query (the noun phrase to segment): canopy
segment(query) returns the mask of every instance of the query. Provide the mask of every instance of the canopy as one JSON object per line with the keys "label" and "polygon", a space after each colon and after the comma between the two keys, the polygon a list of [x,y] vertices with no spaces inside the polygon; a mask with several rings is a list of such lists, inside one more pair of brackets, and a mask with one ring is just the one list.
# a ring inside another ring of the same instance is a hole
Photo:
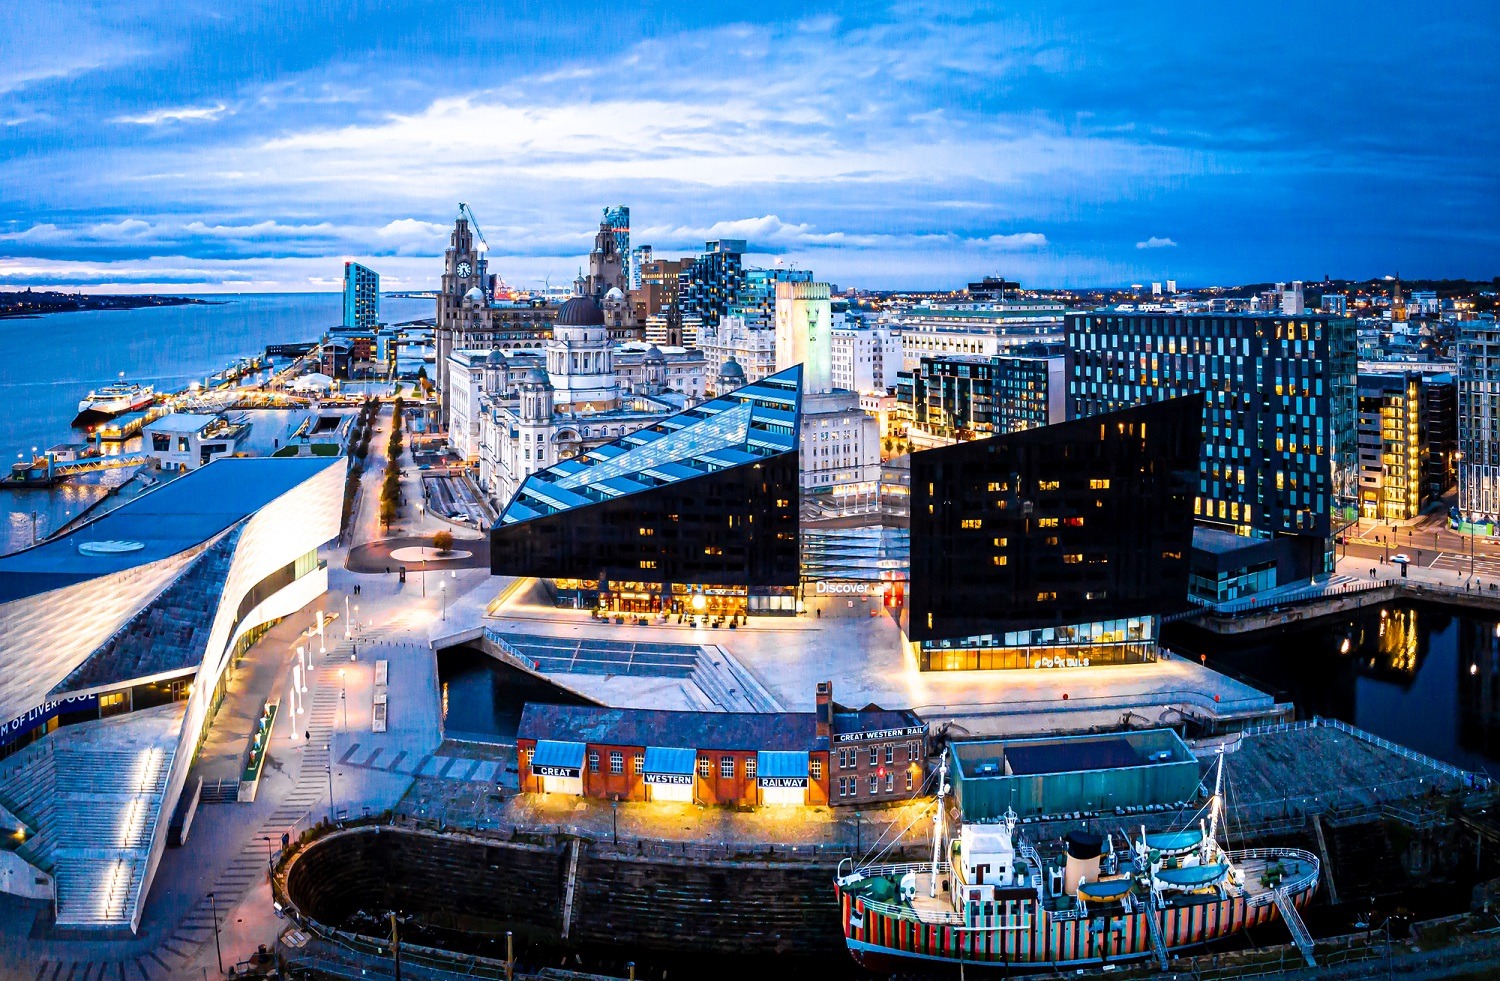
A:
{"label": "canopy", "polygon": [[662,785],[692,784],[696,758],[696,750],[688,748],[646,746],[643,764],[644,783]]}
{"label": "canopy", "polygon": [[544,740],[538,740],[530,764],[533,774],[541,776],[581,777],[585,753],[585,743]]}
{"label": "canopy", "polygon": [[760,787],[806,787],[808,783],[809,767],[809,753],[789,751],[759,751],[757,755],[757,782]]}

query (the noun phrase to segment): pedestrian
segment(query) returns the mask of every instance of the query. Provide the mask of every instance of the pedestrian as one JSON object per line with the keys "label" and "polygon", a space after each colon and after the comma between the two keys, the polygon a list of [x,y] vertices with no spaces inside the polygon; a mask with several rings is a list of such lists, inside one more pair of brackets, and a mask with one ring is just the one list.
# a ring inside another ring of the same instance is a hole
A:
{"label": "pedestrian", "polygon": [[304,739],[310,742],[310,730],[306,730],[304,734]]}

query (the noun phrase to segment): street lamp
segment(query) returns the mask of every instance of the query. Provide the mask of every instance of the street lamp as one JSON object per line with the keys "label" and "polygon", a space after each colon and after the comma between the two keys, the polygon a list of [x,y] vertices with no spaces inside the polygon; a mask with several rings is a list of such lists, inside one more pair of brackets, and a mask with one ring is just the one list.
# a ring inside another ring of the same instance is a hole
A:
{"label": "street lamp", "polygon": [[443,581],[440,585],[440,592],[442,596],[442,600],[443,604],[442,609],[442,619],[445,623],[446,617],[446,581]]}
{"label": "street lamp", "polygon": [[348,729],[347,708],[347,691],[346,686],[345,671],[341,668],[339,672],[341,687],[341,692],[340,696],[343,714],[344,731],[347,733]]}
{"label": "street lamp", "polygon": [[266,843],[267,851],[268,875],[274,874],[274,866],[272,862],[272,839],[268,836],[262,836],[263,841]]}

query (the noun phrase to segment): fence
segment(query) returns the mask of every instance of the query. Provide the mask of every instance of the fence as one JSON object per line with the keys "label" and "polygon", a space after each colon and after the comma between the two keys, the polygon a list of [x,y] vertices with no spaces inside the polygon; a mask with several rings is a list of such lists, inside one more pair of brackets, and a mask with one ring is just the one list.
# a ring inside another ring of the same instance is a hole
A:
{"label": "fence", "polygon": [[1223,602],[1214,602],[1190,595],[1189,600],[1201,607],[1201,612],[1223,614],[1234,614],[1247,611],[1270,612],[1285,604],[1301,602],[1305,600],[1345,595],[1392,587],[1396,584],[1394,580],[1374,580],[1322,585],[1313,585],[1270,591],[1264,594],[1242,599]]}

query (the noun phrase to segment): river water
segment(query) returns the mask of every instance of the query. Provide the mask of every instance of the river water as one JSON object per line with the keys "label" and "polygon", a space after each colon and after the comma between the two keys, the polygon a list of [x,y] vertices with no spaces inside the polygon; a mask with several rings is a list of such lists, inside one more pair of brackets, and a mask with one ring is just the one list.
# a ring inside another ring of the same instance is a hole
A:
{"label": "river water", "polygon": [[1233,673],[1296,704],[1299,719],[1316,714],[1336,718],[1454,765],[1500,777],[1500,630],[1495,618],[1436,605],[1397,603],[1310,625],[1258,634],[1247,639],[1224,638],[1177,623],[1163,631],[1167,645],[1191,657],[1206,653],[1208,666]]}
{"label": "river water", "polygon": [[[315,340],[342,320],[342,294],[333,293],[241,294],[205,296],[209,304],[107,311],[70,312],[23,319],[0,319],[0,342],[7,354],[0,366],[0,461],[7,465],[31,450],[78,438],[69,428],[79,402],[89,391],[117,380],[122,371],[128,381],[153,384],[159,391],[176,391],[221,369],[237,358],[260,354],[268,344]],[[128,476],[99,474],[87,481],[70,481],[58,490],[0,490],[0,555],[28,546],[35,526],[42,537],[103,496],[107,486]],[[381,317],[390,324],[433,316],[432,299],[382,299]]]}

